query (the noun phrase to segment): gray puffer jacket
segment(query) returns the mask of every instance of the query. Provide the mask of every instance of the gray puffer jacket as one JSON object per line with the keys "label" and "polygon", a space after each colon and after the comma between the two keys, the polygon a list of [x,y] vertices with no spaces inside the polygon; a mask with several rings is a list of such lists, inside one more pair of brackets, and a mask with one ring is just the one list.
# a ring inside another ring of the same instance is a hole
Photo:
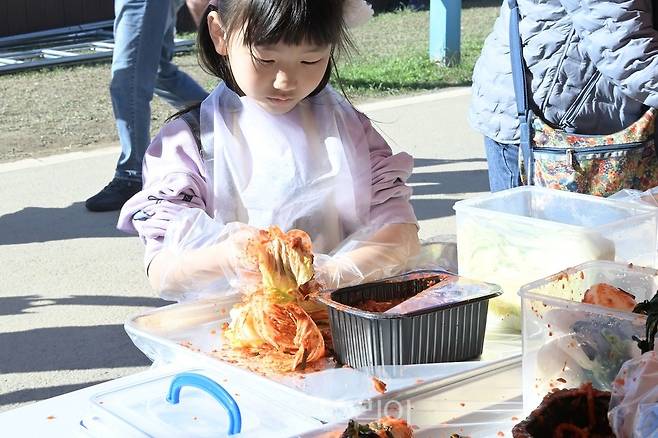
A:
{"label": "gray puffer jacket", "polygon": [[[623,129],[639,118],[646,109],[642,104],[658,108],[658,34],[652,23],[652,0],[518,0],[521,16],[520,31],[523,42],[523,52],[532,89],[531,107],[552,125],[582,134],[609,134]],[[509,51],[509,7],[504,0],[499,17],[495,23],[493,31],[487,38],[473,74],[472,98],[469,120],[474,129],[501,143],[518,143],[519,137]]]}

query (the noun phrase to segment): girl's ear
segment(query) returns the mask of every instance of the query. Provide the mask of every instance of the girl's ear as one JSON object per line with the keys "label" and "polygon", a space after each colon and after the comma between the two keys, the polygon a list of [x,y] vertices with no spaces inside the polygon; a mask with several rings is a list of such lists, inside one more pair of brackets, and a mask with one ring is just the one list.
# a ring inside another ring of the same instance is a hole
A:
{"label": "girl's ear", "polygon": [[219,55],[226,56],[228,55],[226,34],[221,24],[220,18],[217,11],[212,11],[208,14],[207,19],[208,29],[216,51]]}

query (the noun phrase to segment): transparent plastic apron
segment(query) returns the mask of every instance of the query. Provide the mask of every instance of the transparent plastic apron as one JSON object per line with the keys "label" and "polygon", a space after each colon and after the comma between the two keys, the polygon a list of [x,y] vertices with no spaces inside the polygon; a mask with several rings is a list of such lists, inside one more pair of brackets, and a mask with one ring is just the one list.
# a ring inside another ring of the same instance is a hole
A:
{"label": "transparent plastic apron", "polygon": [[224,224],[236,221],[262,228],[275,224],[285,230],[296,228],[306,231],[313,239],[314,251],[327,252],[334,248],[350,233],[360,227],[368,216],[370,200],[370,190],[358,190],[369,186],[369,173],[352,171],[350,163],[369,163],[369,155],[343,143],[350,140],[345,124],[345,114],[335,92],[328,88],[316,96],[304,100],[288,113],[280,115],[270,114],[249,97],[240,97],[221,83],[201,105],[201,136],[204,158],[214,196],[211,206],[215,220]]}

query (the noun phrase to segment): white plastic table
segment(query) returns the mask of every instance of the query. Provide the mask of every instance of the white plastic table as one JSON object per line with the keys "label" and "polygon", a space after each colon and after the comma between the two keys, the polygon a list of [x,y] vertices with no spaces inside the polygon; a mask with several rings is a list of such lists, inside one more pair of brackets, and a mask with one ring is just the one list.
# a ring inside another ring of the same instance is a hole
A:
{"label": "white plastic table", "polygon": [[[453,433],[476,437],[511,437],[511,427],[520,420],[522,415],[521,386],[521,367],[519,363],[460,381],[401,402],[387,403],[358,417],[364,421],[372,420],[384,415],[395,415],[408,420],[416,429],[415,437],[447,438]],[[0,414],[0,428],[5,436],[91,437],[81,425],[81,420],[89,414],[91,407],[90,400],[94,395],[147,380],[166,371],[166,366],[150,370],[82,389]],[[307,433],[295,436],[306,438],[317,437],[319,433],[345,427],[347,419],[343,422],[312,429]]]}
{"label": "white plastic table", "polygon": [[83,417],[88,411],[90,398],[97,393],[116,388],[139,381],[149,376],[153,371],[149,370],[88,387],[8,411],[0,413],[0,430],[4,436],[46,437],[50,438],[80,436],[85,436],[80,423]]}

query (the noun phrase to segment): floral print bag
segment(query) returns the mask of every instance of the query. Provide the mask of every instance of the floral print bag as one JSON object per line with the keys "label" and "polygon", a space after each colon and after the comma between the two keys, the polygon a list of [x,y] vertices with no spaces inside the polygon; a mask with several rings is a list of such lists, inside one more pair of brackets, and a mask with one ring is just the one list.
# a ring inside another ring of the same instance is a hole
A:
{"label": "floral print bag", "polygon": [[510,51],[512,62],[512,69],[521,133],[519,160],[521,182],[527,185],[539,185],[557,189],[603,196],[607,196],[624,189],[637,189],[643,191],[658,185],[658,155],[655,142],[655,121],[658,110],[650,108],[632,125],[616,133],[605,135],[585,135],[569,133],[552,127],[531,112],[529,108],[521,41],[518,28],[519,14],[516,0],[509,0],[510,10]]}
{"label": "floral print bag", "polygon": [[[642,117],[630,126],[616,133],[607,135],[585,135],[571,134],[551,127],[536,116],[532,121],[532,129],[533,139],[529,148],[522,152],[531,155],[522,161],[522,183],[602,196],[607,196],[626,188],[638,189],[643,191],[658,185],[658,156],[656,151],[654,135],[656,110],[651,108]],[[523,163],[532,160],[531,166],[532,174],[528,174]]]}

